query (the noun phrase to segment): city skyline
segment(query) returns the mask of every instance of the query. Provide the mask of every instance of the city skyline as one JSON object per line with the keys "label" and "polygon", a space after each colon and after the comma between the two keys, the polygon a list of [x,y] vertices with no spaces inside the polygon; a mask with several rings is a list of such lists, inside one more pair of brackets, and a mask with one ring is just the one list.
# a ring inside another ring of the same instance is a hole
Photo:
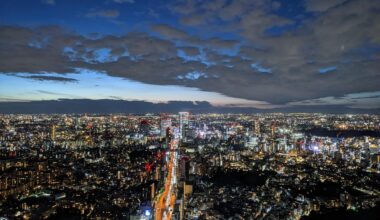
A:
{"label": "city skyline", "polygon": [[175,220],[216,219],[274,219],[309,220],[327,218],[351,220],[367,220],[378,219],[380,208],[379,186],[380,164],[380,115],[358,114],[351,115],[311,113],[219,114],[191,114],[187,111],[167,114],[9,114],[0,115],[0,219],[83,219]]}
{"label": "city skyline", "polygon": [[0,220],[18,219],[98,219],[155,220],[214,220],[218,219],[277,220],[312,220],[316,219],[377,220],[380,213],[380,24],[380,0],[0,0]]}
{"label": "city skyline", "polygon": [[[380,87],[379,58],[380,54],[379,19],[380,1],[339,0],[329,1],[303,0],[290,2],[281,0],[239,1],[216,0],[212,1],[149,1],[115,0],[79,1],[45,0],[37,1],[6,1],[0,2],[0,113],[54,113],[58,102],[66,103],[92,103],[91,112],[104,112],[105,102],[109,108],[108,113],[116,112],[161,111],[176,112],[184,110],[198,112],[297,112],[380,113]],[[87,112],[86,108],[78,108],[74,110],[65,112]],[[123,111],[120,103],[130,109]]]}

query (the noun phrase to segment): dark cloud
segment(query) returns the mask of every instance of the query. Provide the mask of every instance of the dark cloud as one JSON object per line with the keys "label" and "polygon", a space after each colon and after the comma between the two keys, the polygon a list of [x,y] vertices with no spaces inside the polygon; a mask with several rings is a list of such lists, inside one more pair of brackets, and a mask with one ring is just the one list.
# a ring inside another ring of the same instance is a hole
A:
{"label": "dark cloud", "polygon": [[139,114],[148,113],[160,113],[165,112],[176,113],[180,111],[189,111],[193,113],[248,113],[283,112],[307,112],[338,113],[380,113],[380,109],[354,109],[343,106],[333,106],[329,105],[325,106],[303,106],[278,109],[269,109],[265,110],[261,109],[236,107],[217,107],[213,106],[207,102],[197,102],[175,101],[164,103],[153,103],[142,101],[129,101],[109,99],[101,100],[77,99],[63,99],[59,100],[22,102],[24,101],[19,100],[0,102],[0,113],[5,114],[44,114],[85,113],[98,113],[102,114],[117,113],[135,113]]}
{"label": "dark cloud", "polygon": [[189,35],[189,34],[184,31],[178,29],[168,25],[164,24],[158,24],[152,26],[152,31],[159,33],[162,36],[166,39],[171,40],[179,40],[185,43],[186,44],[194,45],[198,45],[203,47],[217,49],[228,49],[232,48],[238,44],[239,42],[235,40],[227,40],[216,38],[212,38],[202,39],[196,36]]}
{"label": "dark cloud", "polygon": [[347,1],[348,0],[327,0],[329,1],[323,0],[306,0],[305,2],[305,6],[307,10],[312,11],[319,12],[323,12],[327,10],[343,3]]}
{"label": "dark cloud", "polygon": [[156,24],[158,25],[153,25],[151,29],[152,29],[152,31],[156,32],[167,38],[174,40],[188,40],[192,38],[185,32],[165,24]]}
{"label": "dark cloud", "polygon": [[[61,73],[75,72],[77,68],[93,69],[104,72],[112,76],[116,76],[153,84],[189,86],[220,93],[233,97],[264,101],[276,104],[283,104],[327,97],[340,97],[348,94],[379,91],[380,79],[380,50],[373,49],[368,52],[368,48],[380,48],[380,13],[380,4],[376,1],[365,0],[331,1],[321,6],[311,6],[313,1],[307,1],[309,10],[322,11],[300,21],[295,18],[281,16],[275,12],[283,6],[275,1],[243,1],[183,1],[169,8],[183,19],[190,18],[199,19],[199,24],[190,27],[194,30],[190,35],[184,27],[179,28],[164,24],[153,25],[150,30],[157,34],[133,32],[118,36],[100,36],[96,38],[90,38],[55,27],[38,28],[34,29],[18,27],[0,27],[0,72],[5,73],[27,72],[32,73],[50,72]],[[99,61],[97,55],[98,51],[105,48],[109,50],[110,59]],[[176,56],[179,48],[190,56],[200,56],[196,59],[188,60]],[[213,31],[234,34],[228,40],[212,35]],[[203,76],[189,80],[181,80],[181,76],[185,76],[190,73],[197,73]],[[336,66],[336,71],[319,74],[320,68]],[[267,33],[275,26],[283,31],[273,36]],[[202,38],[199,34],[208,32],[207,38]],[[271,71],[263,73],[257,66]]]}
{"label": "dark cloud", "polygon": [[126,57],[118,60],[118,61],[110,63],[101,63],[88,66],[99,71],[106,71],[109,75],[114,76],[123,77],[140,81],[147,83],[154,84],[160,84],[164,85],[177,84],[187,86],[191,86],[177,80],[176,76],[206,68],[204,64],[197,62],[183,62],[183,60],[179,58],[170,58],[161,60],[157,59],[152,59],[148,58],[145,60],[139,61],[135,61],[131,60],[127,57]]}
{"label": "dark cloud", "polygon": [[179,47],[179,49],[184,51],[187,56],[195,56],[199,55],[199,48],[195,47]]}
{"label": "dark cloud", "polygon": [[37,92],[45,94],[54,95],[62,95],[62,93],[53,92],[44,90],[36,90]]}
{"label": "dark cloud", "polygon": [[72,71],[72,67],[76,65],[75,62],[70,61],[70,59],[62,53],[65,46],[72,44],[81,37],[73,35],[60,28],[53,26],[35,29],[31,29],[20,27],[2,26],[0,32],[0,72],[10,73],[13,72],[29,72],[33,73],[46,72],[66,73]]}
{"label": "dark cloud", "polygon": [[[325,9],[330,8],[327,12],[312,19],[304,20],[296,30],[286,31],[279,36],[272,37],[267,35],[267,30],[272,27],[278,27],[295,24],[292,19],[282,17],[272,12],[282,6],[269,1],[234,1],[215,10],[206,11],[207,17],[200,22],[206,26],[219,26],[214,20],[223,20],[222,27],[238,33],[246,40],[241,49],[239,54],[252,63],[256,63],[271,70],[273,74],[266,76],[262,80],[252,76],[250,81],[248,76],[240,78],[252,86],[245,91],[246,85],[238,80],[228,79],[234,82],[238,90],[224,86],[224,93],[229,95],[280,103],[295,100],[327,96],[332,94],[338,96],[353,92],[372,91],[377,91],[375,84],[379,83],[378,58],[379,50],[372,59],[366,60],[362,54],[353,54],[356,48],[362,48],[367,41],[374,45],[380,45],[378,34],[379,24],[376,22],[380,5],[373,1],[351,1],[346,3],[334,1],[317,1],[325,5]],[[248,62],[236,60],[234,68],[213,67],[220,73],[226,72],[225,77],[236,72],[249,73]],[[190,3],[186,3],[181,6],[192,8],[184,13],[178,5],[174,11],[186,17],[204,18],[205,14],[201,6],[188,7]],[[319,69],[326,66],[339,66],[336,72],[323,76],[317,74]],[[351,57],[349,62],[343,62],[347,57]],[[217,59],[224,59],[217,55]],[[216,56],[212,54],[207,57]],[[219,88],[215,90],[223,90]]]}
{"label": "dark cloud", "polygon": [[64,77],[54,76],[38,75],[33,75],[29,76],[21,76],[19,77],[27,78],[35,80],[44,81],[50,81],[67,82],[77,82],[78,80],[70,78]]}

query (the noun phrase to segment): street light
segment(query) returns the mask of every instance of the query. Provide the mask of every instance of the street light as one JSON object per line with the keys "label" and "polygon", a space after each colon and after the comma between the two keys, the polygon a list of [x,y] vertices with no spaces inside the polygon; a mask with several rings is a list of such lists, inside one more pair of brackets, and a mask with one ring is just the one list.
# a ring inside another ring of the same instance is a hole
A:
{"label": "street light", "polygon": [[150,210],[145,210],[145,212],[144,213],[146,217],[147,215],[147,217],[151,216],[151,214]]}

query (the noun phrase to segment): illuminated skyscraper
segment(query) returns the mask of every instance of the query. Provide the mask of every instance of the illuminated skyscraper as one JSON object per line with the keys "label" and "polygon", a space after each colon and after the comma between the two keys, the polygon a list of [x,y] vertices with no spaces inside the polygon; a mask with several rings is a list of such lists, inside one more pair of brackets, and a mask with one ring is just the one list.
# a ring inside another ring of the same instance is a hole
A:
{"label": "illuminated skyscraper", "polygon": [[179,122],[180,120],[179,126],[180,124],[179,128],[180,138],[182,138],[184,133],[184,127],[188,125],[189,123],[189,112],[179,112]]}
{"label": "illuminated skyscraper", "polygon": [[54,141],[55,140],[56,126],[54,125],[52,125],[51,130],[51,140]]}
{"label": "illuminated skyscraper", "polygon": [[257,119],[254,123],[254,132],[256,136],[259,136],[260,134],[260,123]]}
{"label": "illuminated skyscraper", "polygon": [[167,132],[167,129],[170,128],[171,128],[172,124],[171,118],[163,117],[161,118],[160,129],[160,133],[161,137],[165,137]]}

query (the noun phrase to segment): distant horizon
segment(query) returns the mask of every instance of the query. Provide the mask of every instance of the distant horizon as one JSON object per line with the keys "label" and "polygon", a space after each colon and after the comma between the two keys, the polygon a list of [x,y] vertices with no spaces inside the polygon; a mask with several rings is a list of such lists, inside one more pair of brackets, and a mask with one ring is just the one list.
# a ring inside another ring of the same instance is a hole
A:
{"label": "distant horizon", "polygon": [[238,107],[214,106],[208,102],[204,101],[172,101],[157,103],[135,100],[96,99],[59,99],[57,100],[23,101],[16,101],[0,102],[0,114],[80,114],[84,113],[97,114],[128,113],[138,114],[155,113],[177,113],[181,111],[187,111],[195,113],[221,113],[225,114],[230,113],[235,114],[275,113],[306,113],[339,114],[380,114],[380,108],[376,109],[356,109],[345,107],[332,105],[326,106],[306,106],[298,107],[300,106],[266,109],[261,109],[249,107]]}

